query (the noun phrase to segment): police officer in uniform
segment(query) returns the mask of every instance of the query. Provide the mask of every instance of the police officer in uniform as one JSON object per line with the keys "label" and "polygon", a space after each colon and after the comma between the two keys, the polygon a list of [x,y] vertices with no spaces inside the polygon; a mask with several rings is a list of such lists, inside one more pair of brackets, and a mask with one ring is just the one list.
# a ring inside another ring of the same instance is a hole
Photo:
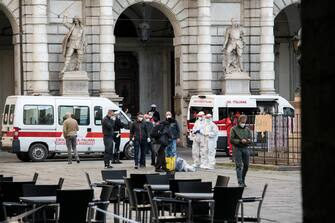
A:
{"label": "police officer in uniform", "polygon": [[112,168],[112,166],[110,164],[113,159],[114,159],[113,152],[113,139],[115,122],[112,118],[114,115],[114,111],[111,109],[109,109],[107,114],[104,118],[102,122],[103,139],[105,147],[104,158],[104,162],[105,168]]}
{"label": "police officer in uniform", "polygon": [[118,118],[119,112],[114,112],[114,117],[113,115],[111,119],[114,121],[114,129],[113,140],[115,144],[114,150],[113,161],[112,163],[117,164],[123,163],[120,160],[120,150],[121,134],[121,130],[123,127],[123,125],[119,117]]}

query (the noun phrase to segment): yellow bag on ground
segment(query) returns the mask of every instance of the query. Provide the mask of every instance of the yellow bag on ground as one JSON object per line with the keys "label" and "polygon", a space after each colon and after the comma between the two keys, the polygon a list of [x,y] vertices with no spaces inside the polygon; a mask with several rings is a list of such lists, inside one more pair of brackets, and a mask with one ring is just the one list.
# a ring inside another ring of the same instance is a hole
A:
{"label": "yellow bag on ground", "polygon": [[167,157],[165,158],[166,162],[166,170],[170,172],[172,171],[176,171],[175,170],[176,157]]}

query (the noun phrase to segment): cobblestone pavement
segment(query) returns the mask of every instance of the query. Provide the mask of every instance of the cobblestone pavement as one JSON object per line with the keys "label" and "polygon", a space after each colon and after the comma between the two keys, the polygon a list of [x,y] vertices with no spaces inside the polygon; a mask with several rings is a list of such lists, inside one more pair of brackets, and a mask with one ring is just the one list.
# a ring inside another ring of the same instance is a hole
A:
{"label": "cobblestone pavement", "polygon": [[[268,190],[265,199],[262,209],[262,214],[263,222],[272,222],[289,223],[302,222],[302,204],[300,178],[300,171],[277,171],[263,170],[251,168],[248,173],[246,182],[248,186],[244,192],[244,196],[259,196],[265,183],[269,184]],[[26,163],[18,161],[14,155],[2,152],[0,152],[0,174],[11,175],[18,180],[22,180],[31,179],[35,171],[39,173],[38,183],[43,184],[56,183],[59,177],[65,177],[63,188],[88,188],[84,173],[89,172],[93,182],[101,182],[101,177],[100,172],[103,166],[103,162],[101,158],[91,159],[93,158],[82,160],[80,164],[75,163],[68,165],[65,159],[57,159],[49,161],[37,163],[30,162]],[[205,181],[215,181],[218,174],[232,177],[229,183],[230,187],[237,185],[234,167],[219,167],[214,170],[202,170],[195,172],[180,172],[176,173],[176,178],[201,178]],[[122,164],[114,165],[115,169],[127,169],[128,173],[149,173],[154,171],[154,168],[150,166],[137,170],[133,169],[133,161],[124,159]],[[257,205],[251,205],[246,210],[247,214],[254,215],[257,209]],[[184,151],[179,153],[190,162],[190,151]],[[218,157],[219,162],[230,162],[228,158]],[[147,163],[150,163],[148,158]],[[97,195],[100,192],[96,191]]]}

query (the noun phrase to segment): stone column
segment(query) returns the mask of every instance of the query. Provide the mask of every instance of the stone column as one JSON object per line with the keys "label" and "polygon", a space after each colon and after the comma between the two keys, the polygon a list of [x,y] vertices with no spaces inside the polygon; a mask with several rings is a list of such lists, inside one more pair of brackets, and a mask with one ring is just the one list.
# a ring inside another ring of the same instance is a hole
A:
{"label": "stone column", "polygon": [[99,20],[100,26],[100,61],[101,65],[100,70],[100,96],[106,97],[110,99],[114,102],[120,102],[122,99],[115,92],[115,81],[114,60],[115,56],[114,55],[114,50],[115,38],[113,32],[114,28],[113,15],[113,0],[100,0],[100,22]]}
{"label": "stone column", "polygon": [[31,45],[32,45],[32,78],[31,90],[32,94],[49,95],[48,83],[49,79],[48,60],[47,30],[46,28],[47,22],[47,8],[48,0],[32,0],[32,20],[31,20],[33,28]]}
{"label": "stone column", "polygon": [[274,24],[273,7],[273,0],[260,0],[261,8],[261,24],[260,57],[260,94],[275,94],[274,82],[275,78],[274,65],[274,33],[273,28]]}
{"label": "stone column", "polygon": [[198,0],[198,40],[197,42],[198,46],[197,61],[198,64],[197,69],[198,75],[197,73],[198,81],[198,94],[212,94],[212,87],[211,83],[212,77],[211,62],[212,58],[211,51],[210,17],[210,12],[211,0]]}

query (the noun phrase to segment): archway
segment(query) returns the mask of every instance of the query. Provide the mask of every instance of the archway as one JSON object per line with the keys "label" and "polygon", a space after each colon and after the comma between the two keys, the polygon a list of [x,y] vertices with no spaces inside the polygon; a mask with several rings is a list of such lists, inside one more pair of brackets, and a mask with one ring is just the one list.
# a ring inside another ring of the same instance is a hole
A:
{"label": "archway", "polygon": [[150,3],[137,3],[124,10],[117,20],[115,25],[114,34],[116,38],[115,49],[115,88],[118,95],[124,98],[122,105],[128,108],[133,115],[140,111],[145,112],[149,110],[151,104],[156,104],[159,112],[162,114],[168,110],[172,110],[174,101],[175,88],[174,77],[174,47],[173,45],[174,31],[173,27],[168,18],[157,8]]}
{"label": "archway", "polygon": [[3,110],[3,106],[5,102],[7,96],[15,94],[15,85],[14,80],[15,82],[14,61],[14,46],[12,42],[13,40],[13,30],[10,22],[4,12],[0,10],[0,81],[0,114],[2,115]]}
{"label": "archway", "polygon": [[296,44],[295,37],[301,27],[300,12],[300,3],[296,3],[288,6],[279,12],[275,18],[274,26],[275,44],[275,72],[276,76],[275,81],[275,88],[277,93],[289,100],[293,100],[296,91],[300,90],[300,70],[297,58],[296,49]]}

